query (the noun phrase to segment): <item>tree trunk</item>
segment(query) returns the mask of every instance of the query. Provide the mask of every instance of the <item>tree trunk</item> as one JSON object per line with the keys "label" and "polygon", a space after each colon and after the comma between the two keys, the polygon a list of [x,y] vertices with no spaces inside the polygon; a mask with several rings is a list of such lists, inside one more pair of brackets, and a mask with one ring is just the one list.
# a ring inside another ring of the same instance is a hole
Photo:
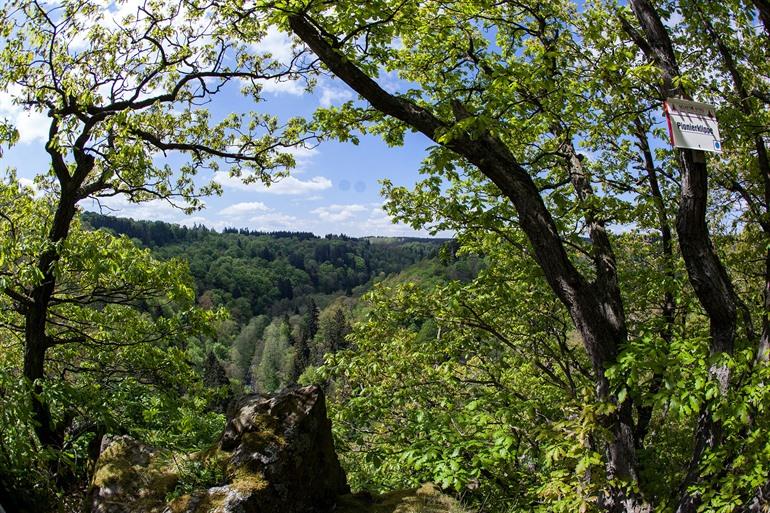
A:
{"label": "tree trunk", "polygon": [[60,447],[63,441],[62,434],[53,426],[49,406],[39,397],[43,389],[42,382],[45,378],[45,358],[49,343],[47,332],[48,309],[56,286],[56,281],[53,271],[53,266],[59,258],[55,245],[66,238],[76,211],[75,207],[77,200],[74,190],[68,182],[60,184],[62,188],[61,195],[47,240],[54,246],[43,253],[38,262],[37,267],[43,277],[41,282],[34,287],[30,295],[32,302],[25,311],[25,340],[23,370],[24,377],[33,385],[32,408],[33,417],[36,422],[35,431],[43,447]]}
{"label": "tree trunk", "polygon": [[[705,217],[707,204],[707,167],[703,153],[690,150],[679,150],[678,154],[682,176],[681,196],[676,225],[680,248],[691,284],[709,319],[710,325],[710,354],[715,355],[733,353],[737,321],[736,308],[737,300],[731,282],[712,245]],[[660,68],[663,78],[662,97],[673,96],[691,99],[682,88],[674,85],[674,79],[679,76],[677,61],[669,35],[656,10],[649,0],[631,0],[631,7],[642,28],[643,36],[626,27],[632,37],[646,54]],[[695,436],[695,446],[686,478],[680,487],[680,496],[677,513],[694,513],[700,503],[699,497],[690,493],[687,488],[699,478],[698,469],[702,455],[709,448],[713,448],[721,444],[721,429],[718,422],[713,420],[706,404],[702,408]],[[730,371],[726,365],[715,365],[709,370],[712,378],[717,380],[723,392],[728,389],[730,382]]]}
{"label": "tree trunk", "polygon": [[[710,19],[702,12],[696,2],[693,11],[697,14],[699,23],[703,26],[706,34],[716,48],[723,62],[722,63],[731,77],[735,91],[741,99],[739,107],[743,115],[750,116],[754,114],[752,96],[747,89],[742,74],[722,36],[713,26]],[[766,145],[762,136],[757,134],[753,141],[757,156],[757,166],[763,182],[763,199],[757,202],[748,191],[734,184],[743,198],[749,205],[749,210],[755,217],[765,236],[766,241],[770,241],[770,218],[767,217],[770,206],[770,162]],[[770,342],[770,320],[768,316],[770,312],[770,251],[767,251],[765,261],[765,284],[763,298],[762,330],[757,349],[756,361],[767,361]],[[760,17],[764,16],[770,22],[770,3],[766,0],[756,0],[755,3],[760,11]],[[766,24],[770,36],[770,25]]]}
{"label": "tree trunk", "polygon": [[[465,158],[487,176],[513,204],[518,214],[520,225],[533,247],[535,259],[552,289],[568,310],[582,338],[596,374],[596,394],[599,401],[617,401],[611,394],[605,374],[606,368],[616,362],[617,355],[627,336],[622,302],[617,287],[612,285],[614,267],[608,240],[602,240],[598,230],[594,233],[593,246],[599,249],[597,256],[597,272],[600,276],[595,283],[588,283],[572,264],[561,241],[556,225],[532,179],[503,142],[488,133],[475,138],[460,135],[447,142],[439,142],[438,133],[450,126],[425,109],[405,99],[389,94],[353,63],[337,52],[336,41],[326,41],[317,28],[302,14],[289,16],[289,24],[295,34],[307,44],[328,68],[379,111],[397,119]],[[638,482],[633,431],[631,399],[618,406],[618,412],[605,418],[606,426],[614,436],[607,449],[609,478],[633,485]],[[649,511],[649,506],[635,493],[629,492],[622,486],[610,490],[611,495],[603,502],[610,511]]]}

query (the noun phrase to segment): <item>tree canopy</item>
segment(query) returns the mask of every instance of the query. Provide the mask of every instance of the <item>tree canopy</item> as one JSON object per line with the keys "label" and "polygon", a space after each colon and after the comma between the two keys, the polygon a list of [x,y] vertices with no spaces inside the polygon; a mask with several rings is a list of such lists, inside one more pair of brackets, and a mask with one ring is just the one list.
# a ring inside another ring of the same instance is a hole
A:
{"label": "tree canopy", "polygon": [[[328,380],[337,395],[338,430],[357,483],[385,487],[431,478],[498,510],[646,512],[762,511],[770,493],[767,401],[770,341],[770,164],[767,153],[770,108],[770,9],[766,0],[583,2],[457,0],[287,1],[146,2],[120,20],[124,29],[103,22],[116,12],[93,1],[64,1],[54,5],[19,0],[2,7],[0,23],[7,41],[0,55],[0,84],[26,106],[49,113],[51,170],[37,181],[53,195],[34,201],[11,180],[2,198],[23,217],[4,216],[3,291],[9,332],[23,333],[18,353],[38,440],[43,447],[63,447],[45,385],[59,360],[49,360],[61,347],[74,352],[93,331],[109,340],[111,313],[125,298],[156,297],[155,289],[126,293],[120,286],[124,273],[139,278],[151,264],[111,255],[109,309],[100,276],[70,265],[78,250],[99,254],[96,241],[130,255],[125,238],[112,242],[79,231],[74,212],[83,198],[127,194],[133,201],[179,198],[187,209],[199,207],[194,176],[199,169],[229,163],[233,174],[254,181],[293,163],[285,147],[332,138],[357,144],[362,134],[375,134],[397,147],[408,131],[423,134],[430,145],[422,169],[425,178],[411,190],[383,182],[390,214],[417,227],[455,230],[461,254],[475,254],[486,264],[466,278],[383,284],[373,290],[367,321],[349,332],[344,312],[303,309],[307,319],[256,321],[239,338],[237,359],[266,390],[290,382],[311,358],[310,331],[333,351],[324,370],[303,377]],[[320,74],[334,75],[360,96],[340,106],[317,109],[312,119],[281,122],[269,114],[234,114],[216,122],[200,107],[236,79],[257,102],[262,79],[304,79],[309,88]],[[669,96],[714,104],[724,135],[722,154],[669,148],[660,105]],[[257,49],[270,26],[296,36],[290,63],[279,63]],[[315,255],[319,276],[333,272],[329,258],[337,243]],[[158,164],[158,155],[174,151],[187,159],[180,165]],[[51,218],[40,233],[30,221],[38,210]],[[59,319],[64,313],[90,316],[81,326]],[[214,268],[212,282],[237,284],[233,277]],[[64,269],[94,281],[76,288]],[[287,275],[274,286],[284,294],[297,281]],[[11,142],[18,134],[4,123],[0,135]],[[147,312],[120,309],[121,315],[144,319]],[[395,87],[383,85],[385,73],[399,78]],[[152,321],[169,323],[177,309]],[[263,345],[248,347],[260,331]]]}
{"label": "tree canopy", "polygon": [[[661,507],[686,512],[707,508],[733,510],[761,502],[767,482],[762,451],[750,445],[764,429],[758,399],[766,394],[768,268],[765,262],[762,277],[727,264],[737,258],[755,262],[766,260],[767,232],[760,227],[767,214],[770,173],[766,154],[768,69],[766,3],[723,2],[716,4],[635,0],[622,7],[610,2],[434,2],[386,1],[361,4],[350,2],[297,2],[257,5],[253,9],[273,8],[274,21],[293,33],[316,54],[322,66],[360,94],[360,101],[317,112],[316,123],[342,140],[355,140],[357,132],[378,132],[391,144],[399,145],[406,130],[420,132],[434,143],[423,170],[429,177],[413,191],[386,186],[392,212],[420,227],[432,223],[465,231],[482,231],[532,258],[549,288],[568,315],[586,353],[594,396],[582,412],[589,428],[579,446],[596,453],[595,459],[575,459],[563,491],[541,494],[555,508],[567,488],[592,507],[613,511],[647,511]],[[708,101],[727,122],[724,157],[687,150],[670,151],[661,142],[659,105],[670,96]],[[652,421],[675,422],[663,387],[681,387],[680,398],[693,397],[682,410],[691,445],[683,449],[682,468],[649,483],[644,460],[649,451],[665,450]],[[678,365],[657,366],[650,349],[674,356],[685,339],[690,356],[679,363],[701,369],[689,375],[696,381],[671,379]],[[663,272],[638,282],[633,246],[659,241],[655,267]],[[397,72],[404,88],[394,92],[377,83],[381,72]],[[723,470],[740,466],[742,486]]]}
{"label": "tree canopy", "polygon": [[[229,163],[229,171],[246,179],[270,181],[270,171],[292,165],[294,159],[281,149],[304,142],[296,119],[282,124],[272,115],[237,113],[215,121],[203,106],[232,81],[243,83],[244,92],[257,99],[260,79],[281,77],[286,72],[267,56],[245,51],[246,45],[228,42],[221,29],[205,11],[173,2],[146,2],[129,9],[87,1],[42,2],[23,0],[4,3],[0,11],[0,31],[4,37],[0,59],[0,85],[24,108],[44,113],[50,121],[45,148],[51,167],[40,172],[35,183],[45,198],[32,200],[30,190],[21,191],[12,173],[2,187],[2,228],[4,235],[0,266],[4,338],[8,340],[10,355],[2,371],[20,383],[22,404],[31,408],[22,426],[34,428],[35,436],[10,430],[6,444],[16,449],[27,442],[26,455],[52,455],[37,461],[60,486],[68,474],[55,470],[70,448],[120,423],[107,422],[100,411],[109,405],[110,383],[158,385],[163,392],[144,402],[139,392],[132,413],[147,421],[173,404],[180,405],[185,391],[199,411],[206,401],[196,403],[193,385],[183,383],[195,378],[180,347],[183,328],[193,336],[208,324],[198,312],[187,311],[193,298],[183,266],[176,263],[159,264],[125,238],[114,239],[101,232],[90,233],[80,230],[76,215],[80,201],[122,195],[132,201],[162,200],[189,211],[200,208],[200,195],[217,191],[217,186],[196,184],[193,178],[200,169],[216,169],[221,162]],[[82,392],[79,376],[101,375],[91,387],[94,398],[81,398],[61,391]],[[10,480],[24,479],[26,462],[15,460],[9,468]],[[2,141],[11,145],[19,135],[3,123]],[[178,383],[165,383],[152,375],[168,370]],[[146,304],[157,301],[161,314],[153,316]],[[3,488],[27,488],[26,484],[2,482]],[[181,159],[172,164],[162,158],[174,153]],[[164,309],[163,298],[182,304]],[[39,487],[43,495],[57,488]],[[126,424],[139,430],[136,420]],[[30,497],[39,489],[29,486]]]}

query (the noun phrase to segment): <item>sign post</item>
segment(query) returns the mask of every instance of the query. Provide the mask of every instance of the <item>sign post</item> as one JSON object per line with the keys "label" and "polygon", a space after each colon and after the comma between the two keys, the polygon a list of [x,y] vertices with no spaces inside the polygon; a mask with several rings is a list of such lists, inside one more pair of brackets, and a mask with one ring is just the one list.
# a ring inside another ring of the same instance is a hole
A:
{"label": "sign post", "polygon": [[671,142],[674,147],[679,148],[721,153],[722,149],[718,125],[715,113],[715,107],[710,105],[691,101],[673,98],[667,98],[664,105]]}

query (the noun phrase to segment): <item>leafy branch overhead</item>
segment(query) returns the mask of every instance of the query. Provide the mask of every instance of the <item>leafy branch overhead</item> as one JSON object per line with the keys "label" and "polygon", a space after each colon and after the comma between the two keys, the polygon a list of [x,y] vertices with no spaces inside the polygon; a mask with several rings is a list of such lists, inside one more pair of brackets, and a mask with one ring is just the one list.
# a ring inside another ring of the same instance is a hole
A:
{"label": "leafy branch overhead", "polygon": [[[200,207],[198,197],[217,189],[213,184],[197,190],[192,178],[200,168],[218,168],[220,162],[227,163],[231,172],[238,175],[245,166],[261,180],[270,181],[268,172],[294,164],[286,149],[314,141],[314,136],[302,134],[303,122],[298,118],[281,124],[272,114],[234,113],[216,121],[204,107],[226,88],[240,87],[257,102],[262,81],[280,79],[306,69],[298,59],[287,67],[263,55],[251,52],[247,46],[232,41],[205,11],[174,3],[141,3],[137,9],[104,9],[92,2],[66,2],[54,5],[38,2],[11,2],[3,7],[2,20],[8,43],[2,51],[2,85],[26,108],[45,113],[51,121],[46,149],[51,157],[52,173],[63,189],[78,199],[127,193],[134,200],[178,198],[191,209]],[[174,170],[157,157],[176,151],[187,156],[186,162]]]}
{"label": "leafy branch overhead", "polygon": [[[725,398],[749,392],[741,386],[763,374],[763,366],[747,369],[738,364],[744,349],[758,362],[766,361],[768,337],[767,286],[770,268],[764,263],[764,288],[751,278],[737,286],[716,243],[727,229],[723,219],[738,218],[741,229],[760,230],[759,242],[767,239],[761,223],[770,203],[770,169],[766,156],[767,110],[761,101],[767,88],[766,32],[754,22],[762,17],[764,3],[725,2],[708,7],[696,2],[658,3],[636,0],[624,7],[598,2],[578,6],[570,2],[379,2],[362,7],[354,3],[296,2],[273,5],[276,23],[289,29],[313,51],[325,68],[359,94],[360,102],[320,111],[316,123],[346,141],[357,131],[381,133],[388,143],[398,143],[405,129],[422,133],[435,145],[423,171],[429,175],[413,193],[386,183],[392,213],[421,227],[432,222],[470,234],[474,229],[494,233],[513,249],[529,253],[553,294],[567,311],[590,362],[601,441],[590,442],[606,462],[606,485],[591,502],[608,511],[649,511],[663,504],[680,512],[702,510],[723,500],[711,494],[722,477],[709,462],[721,458],[723,468],[745,449],[733,448],[721,409],[727,405],[715,397],[692,402],[694,444],[683,472],[671,477],[666,500],[647,487],[642,456],[657,446],[649,436],[659,405],[645,398],[659,393],[666,379],[663,370],[650,370],[630,394],[627,387],[616,388],[617,371],[637,345],[640,316],[660,314],[658,334],[670,349],[678,342],[677,320],[683,315],[682,281],[685,277],[709,329],[699,350],[707,353],[706,374]],[[734,124],[725,144],[730,150],[723,159],[664,149],[655,112],[663,99],[672,95],[716,103],[720,116]],[[660,305],[638,310],[629,286],[632,281],[622,258],[629,242],[609,231],[613,225],[661,238],[660,257],[666,284],[659,292]],[[709,199],[741,194],[745,182],[757,195],[743,194],[748,210],[732,203],[709,206]],[[767,480],[758,488],[746,487],[737,504],[761,503]],[[382,71],[398,73],[401,90],[381,86]],[[692,58],[705,52],[709,62]],[[757,263],[766,244],[758,244]],[[756,460],[753,473],[764,465]]]}

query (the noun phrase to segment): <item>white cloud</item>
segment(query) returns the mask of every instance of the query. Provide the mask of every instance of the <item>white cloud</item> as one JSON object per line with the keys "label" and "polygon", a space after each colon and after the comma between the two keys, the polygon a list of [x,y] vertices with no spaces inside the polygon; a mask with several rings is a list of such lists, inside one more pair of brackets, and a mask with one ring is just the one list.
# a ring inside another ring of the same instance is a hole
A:
{"label": "white cloud", "polygon": [[[391,216],[384,211],[381,203],[372,203],[365,206],[357,204],[343,205],[331,205],[313,210],[311,213],[318,215],[319,221],[326,223],[318,233],[345,233],[352,236],[393,236],[400,237],[431,236],[427,230],[415,230],[408,225],[394,222]],[[443,231],[435,235],[442,237],[450,237],[454,235],[450,232]]]}
{"label": "white cloud", "polygon": [[296,166],[292,170],[293,174],[302,173],[309,166],[315,156],[319,153],[316,147],[311,147],[295,146],[282,150],[282,152],[290,154],[294,157]]}
{"label": "white cloud", "polygon": [[265,36],[259,41],[250,45],[255,51],[262,53],[270,53],[273,59],[285,65],[290,63],[293,56],[292,42],[288,34],[281,31],[275,26],[269,26]]}
{"label": "white cloud", "polygon": [[30,110],[26,110],[21,106],[14,103],[14,99],[18,98],[21,93],[21,89],[18,85],[13,85],[6,91],[0,91],[0,118],[5,118],[19,131],[19,142],[25,144],[47,141],[50,125],[50,121],[45,113]]}
{"label": "white cloud", "polygon": [[43,189],[39,188],[37,184],[31,179],[24,177],[17,177],[17,181],[20,186],[25,188],[29,188],[33,193],[34,197],[38,198],[42,198],[47,192]]}
{"label": "white cloud", "polygon": [[268,231],[280,229],[289,229],[293,231],[302,231],[307,229],[304,221],[294,216],[275,212],[265,214],[256,216],[248,219],[253,228],[257,230]]}
{"label": "white cloud", "polygon": [[49,135],[50,121],[48,117],[43,113],[31,111],[22,111],[17,114],[14,124],[19,133],[19,142],[27,144],[34,143],[43,142],[47,140]]}
{"label": "white cloud", "polygon": [[276,94],[288,94],[296,96],[304,95],[305,91],[305,86],[303,81],[299,80],[291,80],[281,78],[283,79],[261,79],[254,81],[261,84],[262,92]]}
{"label": "white cloud", "polygon": [[33,180],[28,178],[22,177],[18,177],[17,180],[20,185],[24,187],[28,187],[34,190],[38,189],[37,188]]}
{"label": "white cloud", "polygon": [[[315,233],[343,233],[357,237],[374,235],[379,236],[413,237],[418,236],[430,236],[427,230],[415,230],[406,224],[394,223],[393,218],[383,210],[381,203],[371,203],[366,205],[358,204],[333,204],[313,209],[310,213],[317,216],[317,220],[305,222],[309,225],[316,225]],[[449,232],[441,232],[436,236],[447,237],[454,235]]]}
{"label": "white cloud", "polygon": [[[124,197],[105,198],[102,203],[105,207],[102,212],[109,215],[132,218],[136,220],[156,220],[188,226],[201,225],[220,231],[227,227],[247,227],[253,230],[268,231],[282,230],[299,231],[310,231],[320,235],[327,233],[343,233],[353,236],[428,236],[427,232],[423,230],[416,231],[404,224],[394,224],[392,219],[382,208],[380,204],[332,204],[300,212],[284,212],[271,209],[260,202],[241,202],[224,208],[216,215],[209,217],[199,213],[190,216],[162,201],[154,201],[137,204],[131,203]],[[95,201],[85,207],[89,210],[100,211]],[[448,232],[443,232],[436,235],[445,237],[453,235]],[[218,217],[230,213],[232,217]]]}
{"label": "white cloud", "polygon": [[232,205],[221,210],[218,214],[222,215],[231,216],[235,218],[238,218],[258,212],[265,212],[271,209],[261,202],[240,202]]}
{"label": "white cloud", "polygon": [[305,180],[301,180],[292,176],[285,177],[267,187],[260,182],[246,184],[239,178],[229,176],[226,172],[217,171],[212,179],[224,187],[254,192],[259,192],[280,195],[300,195],[319,192],[328,189],[332,187],[332,182],[328,178],[321,176],[316,176]]}
{"label": "white cloud", "polygon": [[322,221],[333,222],[344,222],[352,219],[358,216],[358,213],[368,210],[365,206],[357,204],[343,205],[338,205],[334,204],[323,207],[316,208],[310,212],[316,214]]}
{"label": "white cloud", "polygon": [[325,86],[321,88],[322,93],[318,103],[323,107],[326,108],[343,103],[353,98],[353,94],[348,90]]}
{"label": "white cloud", "polygon": [[[280,67],[285,69],[289,67],[294,56],[294,52],[291,39],[287,33],[280,31],[276,26],[269,26],[264,37],[261,40],[250,45],[253,50],[261,54],[270,54],[272,60],[278,63]],[[263,79],[255,81],[261,85],[263,93],[282,94],[287,94],[297,96],[305,95],[305,82],[301,80],[293,80],[286,78],[278,79]]]}
{"label": "white cloud", "polygon": [[332,187],[332,182],[328,178],[321,176],[313,177],[305,181],[300,180],[292,176],[288,176],[273,184],[268,188],[264,188],[263,192],[281,195],[298,195],[322,191]]}
{"label": "white cloud", "polygon": [[126,217],[138,220],[157,220],[172,223],[191,225],[195,223],[202,224],[210,224],[202,216],[192,217],[186,215],[182,210],[163,200],[155,200],[138,203],[133,203],[126,197],[122,195],[113,197],[103,198],[98,201],[92,200],[84,205],[86,209],[117,217]]}
{"label": "white cloud", "polygon": [[392,217],[383,210],[380,205],[371,209],[366,224],[367,228],[373,233],[384,235],[407,235],[412,236],[416,235],[415,231],[410,227],[394,223]]}

